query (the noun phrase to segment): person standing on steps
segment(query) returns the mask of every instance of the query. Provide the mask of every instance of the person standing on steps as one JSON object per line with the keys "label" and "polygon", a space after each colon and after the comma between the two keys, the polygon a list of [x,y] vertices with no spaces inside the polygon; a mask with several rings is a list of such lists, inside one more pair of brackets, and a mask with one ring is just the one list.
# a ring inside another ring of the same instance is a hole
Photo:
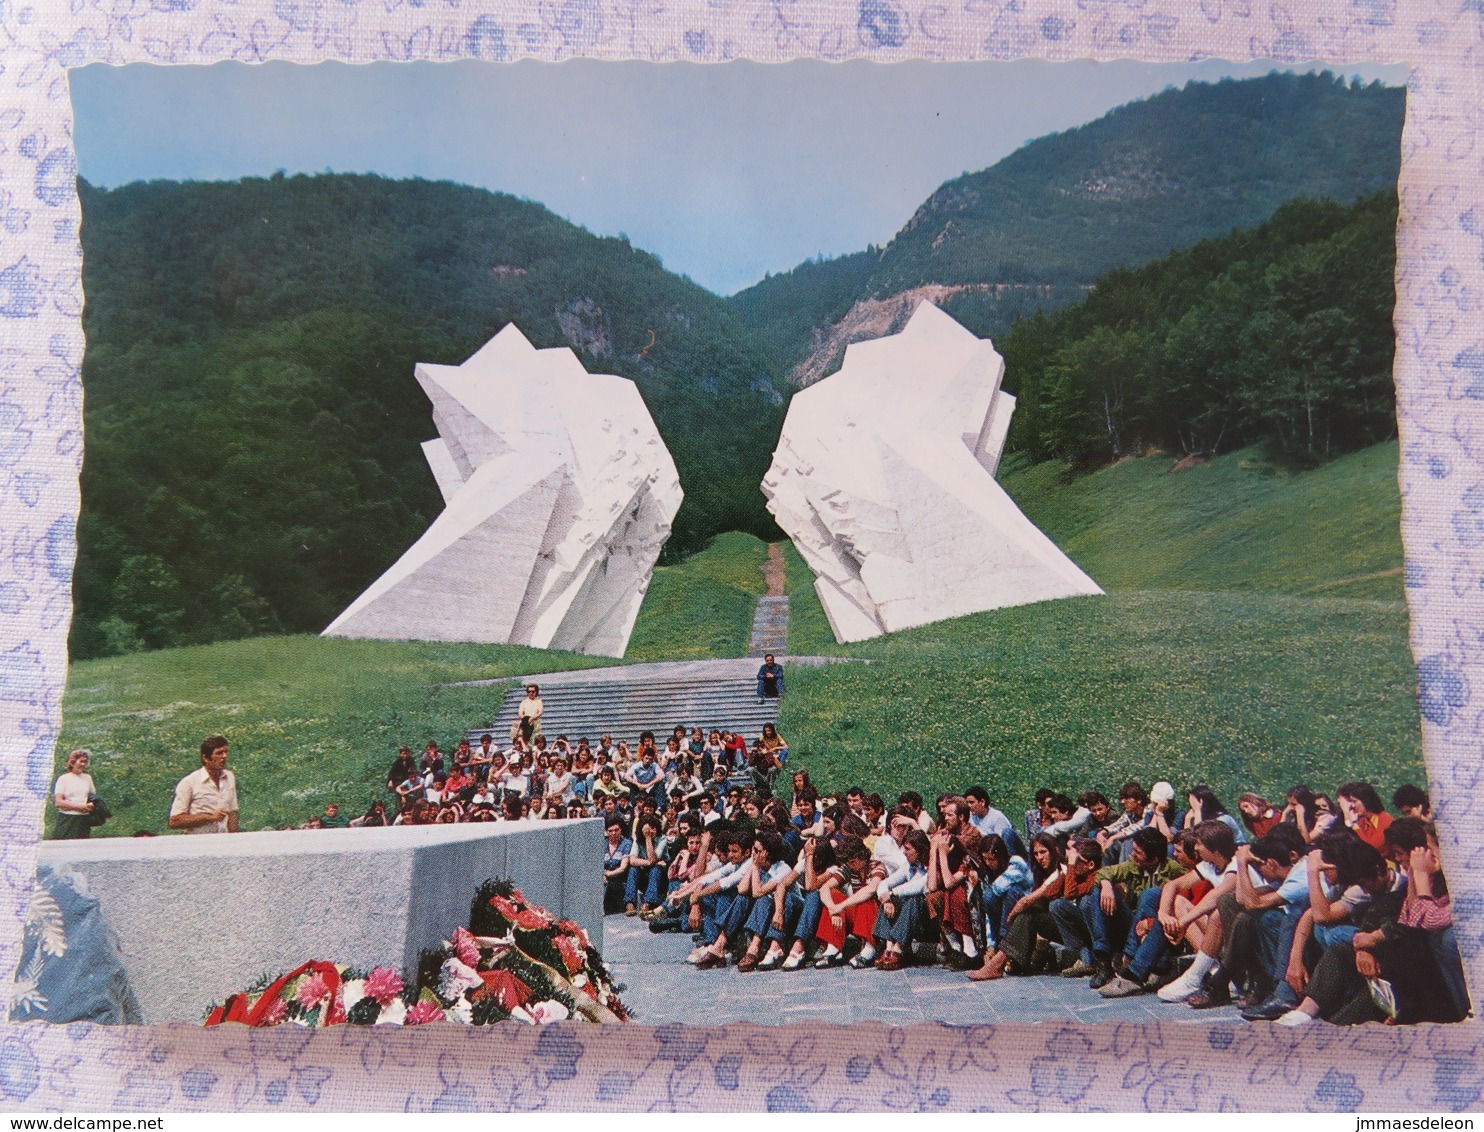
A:
{"label": "person standing on steps", "polygon": [[543,737],[541,721],[544,710],[544,705],[540,697],[538,684],[529,684],[526,689],[526,697],[519,705],[511,736],[512,740],[523,739],[526,744],[532,744],[537,739]]}
{"label": "person standing on steps", "polygon": [[782,666],[777,663],[772,653],[765,655],[764,664],[760,666],[756,676],[758,701],[759,705],[770,699],[779,700],[784,693],[784,675]]}

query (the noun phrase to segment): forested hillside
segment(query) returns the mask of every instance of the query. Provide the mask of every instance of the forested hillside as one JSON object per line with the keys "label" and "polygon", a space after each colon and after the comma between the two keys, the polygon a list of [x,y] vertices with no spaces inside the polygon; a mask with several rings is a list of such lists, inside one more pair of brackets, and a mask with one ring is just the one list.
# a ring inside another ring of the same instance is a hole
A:
{"label": "forested hillside", "polygon": [[442,506],[418,445],[436,433],[412,368],[418,361],[457,364],[511,320],[538,346],[572,346],[589,369],[634,378],[678,466],[686,495],[666,557],[683,558],[722,530],[775,534],[758,490],[784,409],[762,353],[725,303],[622,239],[600,239],[532,202],[447,183],[326,174],[203,184],[149,183],[104,192],[82,184],[85,311],[86,452],[72,653],[80,657],[280,631],[317,631],[410,545]]}
{"label": "forested hillside", "polygon": [[1312,200],[1291,201],[1262,226],[1198,244],[1136,270],[1109,272],[1083,303],[1021,321],[997,343],[1006,360],[1006,387],[1020,396],[1011,429],[1013,447],[1032,461],[1055,459],[1083,467],[1154,449],[1207,456],[1263,441],[1275,455],[1303,464],[1316,463],[1396,435],[1393,375],[1396,194],[1386,191],[1348,205]]}
{"label": "forested hillside", "polygon": [[1274,74],[1258,79],[1189,84],[1118,108],[1088,125],[1032,141],[989,169],[965,174],[939,188],[886,246],[777,274],[731,298],[734,310],[765,338],[774,361],[803,385],[828,373],[848,341],[895,331],[916,304],[890,300],[925,287],[941,289],[931,296],[977,333],[998,337],[1018,316],[1075,302],[1107,271],[1135,266],[1206,238],[1262,223],[1285,201],[1302,196],[1347,201],[1396,187],[1405,94],[1400,88],[1347,83],[1333,75]]}

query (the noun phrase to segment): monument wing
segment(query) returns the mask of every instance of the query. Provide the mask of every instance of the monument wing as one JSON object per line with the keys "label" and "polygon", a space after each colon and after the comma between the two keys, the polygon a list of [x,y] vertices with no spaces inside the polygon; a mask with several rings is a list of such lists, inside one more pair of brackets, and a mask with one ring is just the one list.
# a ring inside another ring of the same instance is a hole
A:
{"label": "monument wing", "polygon": [[900,333],[848,347],[840,371],[794,395],[763,489],[769,508],[816,575],[816,590],[838,641],[854,641],[970,613],[1064,597],[1102,593],[1101,589],[1023,514],[994,478],[1008,434],[1015,399],[1000,388],[1005,363],[989,341],[980,339],[932,304],[923,302]]}
{"label": "monument wing", "polygon": [[446,506],[425,533],[325,629],[325,636],[509,643],[622,657],[655,565],[683,496],[676,468],[634,383],[618,376],[588,373],[570,349],[537,349],[511,323],[460,366],[418,365],[414,374],[431,400],[438,438],[422,445]]}

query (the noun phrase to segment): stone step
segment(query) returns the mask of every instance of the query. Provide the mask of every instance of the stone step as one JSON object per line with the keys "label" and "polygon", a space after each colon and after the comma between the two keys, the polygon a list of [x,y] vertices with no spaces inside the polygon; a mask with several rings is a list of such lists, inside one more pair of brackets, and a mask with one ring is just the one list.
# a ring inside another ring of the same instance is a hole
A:
{"label": "stone step", "polygon": [[[550,740],[563,733],[572,741],[584,736],[595,742],[603,733],[633,743],[642,730],[651,730],[662,738],[677,724],[709,729],[739,730],[750,737],[760,733],[763,723],[776,721],[777,704],[773,701],[758,705],[753,681],[730,677],[668,679],[659,676],[631,682],[565,683],[548,680],[542,684],[542,697],[546,707],[542,731]],[[524,689],[518,686],[508,689],[491,726],[470,729],[469,736],[473,743],[487,730],[502,742],[508,737]]]}

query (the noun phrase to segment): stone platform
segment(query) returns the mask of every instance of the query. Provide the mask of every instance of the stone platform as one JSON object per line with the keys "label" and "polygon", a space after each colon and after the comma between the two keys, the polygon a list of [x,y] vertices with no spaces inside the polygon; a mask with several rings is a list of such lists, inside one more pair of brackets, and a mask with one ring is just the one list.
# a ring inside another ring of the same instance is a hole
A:
{"label": "stone platform", "polygon": [[142,1008],[142,1022],[199,1021],[207,1007],[268,972],[281,973],[310,958],[366,967],[386,964],[404,972],[415,967],[420,952],[446,939],[456,926],[466,925],[475,889],[488,878],[510,878],[530,900],[582,925],[593,939],[602,939],[600,827],[595,819],[360,829],[295,831],[42,842],[37,863],[80,878],[88,893],[99,900],[105,921],[116,935],[130,985]]}

